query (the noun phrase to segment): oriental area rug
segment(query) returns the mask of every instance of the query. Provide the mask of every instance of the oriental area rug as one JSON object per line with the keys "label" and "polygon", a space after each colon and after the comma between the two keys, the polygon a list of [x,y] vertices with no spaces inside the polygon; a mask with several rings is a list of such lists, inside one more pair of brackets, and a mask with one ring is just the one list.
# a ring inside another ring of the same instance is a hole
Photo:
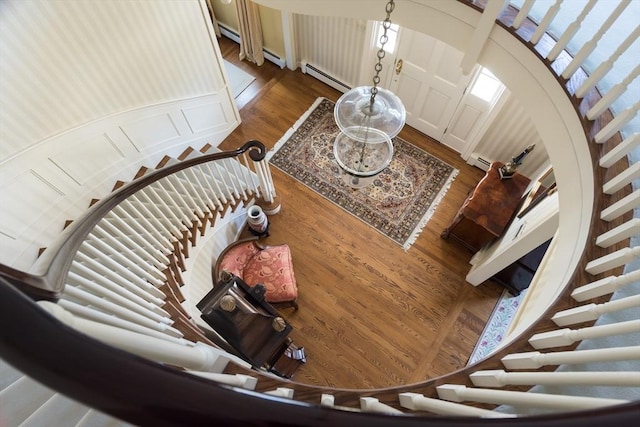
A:
{"label": "oriental area rug", "polygon": [[398,137],[393,139],[394,153],[390,166],[377,176],[372,184],[356,189],[346,184],[333,154],[333,143],[340,130],[334,121],[334,102],[324,98],[319,98],[281,139],[268,154],[270,163],[386,236],[407,250],[414,242],[454,180],[458,170],[423,150]]}

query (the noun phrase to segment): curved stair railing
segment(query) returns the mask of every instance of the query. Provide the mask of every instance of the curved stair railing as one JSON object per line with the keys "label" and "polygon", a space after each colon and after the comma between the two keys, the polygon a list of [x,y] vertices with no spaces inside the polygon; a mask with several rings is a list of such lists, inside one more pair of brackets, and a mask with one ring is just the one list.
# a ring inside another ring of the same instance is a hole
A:
{"label": "curved stair railing", "polygon": [[[552,49],[539,56],[563,84],[583,122],[594,164],[597,193],[589,241],[573,280],[545,314],[507,346],[475,365],[421,383],[376,390],[347,390],[298,384],[255,369],[211,343],[182,307],[181,276],[189,250],[205,232],[240,206],[249,206],[258,196],[271,203],[275,194],[262,144],[248,143],[237,151],[183,159],[122,185],[109,197],[95,204],[86,215],[70,224],[60,246],[46,249],[39,259],[41,275],[31,275],[0,265],[0,311],[3,321],[0,343],[3,358],[44,384],[93,408],[135,424],[176,425],[208,423],[326,425],[388,425],[389,421],[404,425],[494,425],[502,418],[518,417],[519,426],[550,422],[556,425],[629,423],[639,415],[640,403],[604,395],[590,396],[530,392],[531,386],[568,385],[639,388],[640,372],[626,372],[617,362],[640,359],[638,345],[584,350],[576,347],[582,340],[640,332],[640,319],[601,325],[593,321],[607,314],[639,307],[638,295],[608,301],[612,293],[640,281],[640,271],[623,271],[624,265],[640,258],[640,248],[629,246],[629,238],[639,233],[638,219],[630,213],[640,203],[640,189],[630,190],[630,184],[640,176],[640,163],[629,165],[625,158],[640,145],[637,133],[623,140],[618,132],[637,113],[638,103],[613,118],[609,109],[619,90],[601,96],[593,89],[606,70],[581,78],[575,76],[585,56],[578,53],[564,70],[556,70],[551,63],[573,31],[571,27]],[[526,19],[527,2],[520,13],[511,8],[501,12],[496,21],[534,49],[545,33],[545,19],[538,26]],[[555,372],[557,364],[608,362],[621,368],[604,372]],[[253,161],[222,163],[247,151]],[[527,415],[530,408],[541,409],[540,415]],[[548,256],[558,256],[552,243]],[[626,86],[638,71],[620,83]],[[499,409],[513,405],[515,411]]]}

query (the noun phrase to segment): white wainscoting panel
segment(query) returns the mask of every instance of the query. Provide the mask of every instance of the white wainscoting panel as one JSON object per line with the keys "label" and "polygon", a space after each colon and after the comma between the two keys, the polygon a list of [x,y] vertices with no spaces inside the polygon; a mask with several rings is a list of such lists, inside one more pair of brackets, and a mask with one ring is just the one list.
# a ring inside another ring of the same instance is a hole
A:
{"label": "white wainscoting panel", "polygon": [[0,164],[0,189],[3,201],[0,207],[0,262],[27,272],[37,258],[38,250],[49,246],[62,232],[65,221],[75,219],[87,210],[92,199],[100,199],[109,193],[117,180],[129,182],[142,165],[153,169],[165,155],[176,157],[190,146],[197,150],[207,143],[216,146],[238,126],[240,119],[227,89],[218,93],[139,108],[106,117],[48,139]]}
{"label": "white wainscoting panel", "polygon": [[140,107],[221,91],[227,84],[221,69],[222,63],[205,2],[200,0],[159,1],[42,1],[3,0],[0,15],[2,34],[0,38],[0,99],[4,100],[0,113],[0,161],[16,153],[29,148],[52,136],[109,115]]}
{"label": "white wainscoting panel", "polygon": [[[46,181],[34,171],[29,169],[8,182],[3,181],[0,187],[0,192],[10,203],[3,203],[0,227],[0,233],[13,239],[18,239],[31,226],[32,222],[39,220],[42,213],[42,206],[48,206],[57,205],[66,195],[51,183]],[[24,216],[27,211],[30,215]],[[1,261],[5,263],[4,256]]]}
{"label": "white wainscoting panel", "polygon": [[160,144],[169,143],[181,136],[170,114],[165,113],[128,121],[119,127],[132,144],[139,152],[143,151],[145,147],[155,144]]}
{"label": "white wainscoting panel", "polygon": [[109,136],[106,132],[85,138],[73,138],[74,133],[65,135],[65,140],[63,144],[60,144],[60,151],[52,153],[49,159],[51,162],[63,171],[80,186],[85,185],[96,175],[101,173],[107,167],[112,167],[121,161],[125,159],[125,155],[122,151]]}
{"label": "white wainscoting panel", "polygon": [[203,104],[181,109],[183,115],[188,125],[191,132],[195,134],[202,132],[220,130],[229,122],[230,118],[222,103],[217,101],[212,101]]}

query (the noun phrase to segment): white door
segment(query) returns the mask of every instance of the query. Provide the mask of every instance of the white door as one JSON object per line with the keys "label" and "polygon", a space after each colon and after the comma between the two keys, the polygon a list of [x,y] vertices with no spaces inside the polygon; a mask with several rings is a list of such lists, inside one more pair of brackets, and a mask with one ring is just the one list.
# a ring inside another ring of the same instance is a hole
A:
{"label": "white door", "polygon": [[[403,28],[399,38],[395,68],[390,86],[391,90],[401,98],[407,111],[407,124],[417,129],[440,142],[444,142],[443,137],[457,109],[466,88],[474,73],[464,76],[460,67],[463,53],[442,42],[424,34]],[[458,147],[451,147],[460,151]]]}
{"label": "white door", "polygon": [[476,67],[478,71],[462,97],[454,114],[441,140],[442,143],[461,153],[462,157],[467,160],[475,147],[501,107],[500,102],[505,91],[504,85],[486,68]]}

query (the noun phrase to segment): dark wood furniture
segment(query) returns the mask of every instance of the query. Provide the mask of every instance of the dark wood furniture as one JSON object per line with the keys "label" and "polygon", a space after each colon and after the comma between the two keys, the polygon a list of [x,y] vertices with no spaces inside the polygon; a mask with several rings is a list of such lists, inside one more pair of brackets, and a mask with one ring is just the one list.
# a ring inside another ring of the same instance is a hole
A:
{"label": "dark wood furniture", "polygon": [[491,279],[508,289],[511,294],[515,296],[519,295],[523,290],[528,288],[532,280],[535,273],[538,268],[551,241],[552,240],[548,240],[504,269],[494,275]]}
{"label": "dark wood furniture", "polygon": [[467,198],[448,227],[441,234],[442,239],[454,238],[471,251],[475,252],[492,240],[502,234],[512,218],[521,201],[524,192],[530,182],[529,178],[516,172],[510,179],[500,180],[498,169],[504,164],[500,162],[493,162],[486,174]]}
{"label": "dark wood furniture", "polygon": [[[264,298],[265,288],[261,285],[250,287],[241,279],[231,274],[226,274],[217,282],[215,286],[196,306],[202,313],[201,317],[220,337],[209,337],[226,350],[231,345],[232,351],[255,367],[268,369],[282,376],[290,378],[299,364],[282,362],[286,358],[285,351],[294,344],[288,337],[293,328]],[[288,369],[283,373],[283,369],[271,370],[274,366],[282,367],[284,363]]]}

